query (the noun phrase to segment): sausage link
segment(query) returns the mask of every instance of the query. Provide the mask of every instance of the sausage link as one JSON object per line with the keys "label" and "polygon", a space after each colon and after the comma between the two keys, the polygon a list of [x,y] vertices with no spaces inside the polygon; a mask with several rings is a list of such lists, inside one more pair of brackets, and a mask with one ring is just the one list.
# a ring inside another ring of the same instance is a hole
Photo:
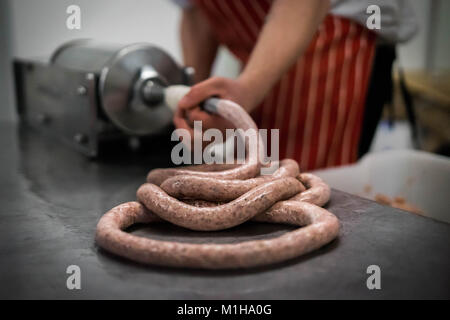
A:
{"label": "sausage link", "polygon": [[272,239],[247,241],[236,244],[194,244],[157,240],[136,236],[123,231],[134,223],[147,223],[156,222],[158,218],[150,212],[141,204],[137,202],[131,202],[119,205],[108,212],[101,218],[97,226],[96,242],[105,249],[120,256],[146,264],[190,268],[222,269],[255,267],[280,262],[294,258],[319,248],[333,240],[337,236],[339,229],[339,223],[336,217],[321,208],[311,204],[288,201],[280,203],[292,203],[286,211],[278,210],[269,215],[265,213],[259,214],[255,220],[270,222],[294,224],[303,227]]}
{"label": "sausage link", "polygon": [[157,185],[161,185],[164,181],[171,177],[180,175],[202,177],[209,178],[226,180],[235,179],[247,179],[255,177],[259,172],[261,166],[257,163],[246,163],[227,170],[206,172],[204,171],[177,169],[173,168],[157,169],[150,171],[147,177],[147,182]]}
{"label": "sausage link", "polygon": [[226,170],[233,169],[240,166],[240,164],[232,164],[222,163],[224,164],[216,163],[211,163],[213,164],[208,164],[194,165],[184,166],[178,169],[190,170],[192,171],[211,172],[222,171]]}
{"label": "sausage link", "polygon": [[329,200],[331,192],[329,186],[320,178],[310,173],[301,173],[298,178],[307,188],[307,190],[303,192],[298,194],[292,198],[292,200],[301,201],[312,203],[318,206],[322,206],[326,204]]}
{"label": "sausage link", "polygon": [[148,183],[152,183],[157,185],[161,185],[164,181],[172,177],[182,174],[184,169],[187,175],[196,175],[192,172],[212,172],[225,171],[238,168],[242,164],[204,164],[200,165],[196,165],[184,166],[176,168],[171,168],[157,169],[151,170],[148,174],[146,179]]}
{"label": "sausage link", "polygon": [[[228,180],[184,175],[177,175],[164,181],[160,186],[165,192],[175,198],[182,199],[186,198],[213,201],[230,201],[235,199],[254,188],[266,182],[272,181],[280,178],[289,177],[297,177],[299,173],[298,163],[290,159],[286,159],[280,162],[281,166],[271,175],[266,175],[244,180]],[[301,192],[305,190],[303,186]]]}
{"label": "sausage link", "polygon": [[279,179],[265,183],[252,189],[233,201],[225,204],[213,207],[197,207],[189,205],[170,196],[159,187],[153,184],[145,184],[140,187],[137,192],[137,198],[141,202],[151,211],[163,219],[179,226],[194,230],[220,230],[233,227],[242,223],[248,220],[257,214],[263,212],[278,201],[287,199],[300,192],[303,186],[296,178],[289,177],[284,179]]}
{"label": "sausage link", "polygon": [[[171,168],[169,169],[157,169],[150,171],[147,177],[147,182],[159,185],[168,178],[178,175],[187,175],[225,180],[238,179],[247,179],[255,177],[259,172],[260,168],[259,155],[263,152],[264,145],[262,142],[261,136],[257,134],[257,144],[254,150],[248,147],[248,141],[245,142],[247,157],[245,163],[234,168],[221,171],[207,172],[196,170],[183,169],[179,170]],[[236,128],[242,129],[243,131],[252,130],[257,133],[257,127],[252,118],[238,105],[232,101],[222,100],[217,104],[217,114],[234,124]]]}

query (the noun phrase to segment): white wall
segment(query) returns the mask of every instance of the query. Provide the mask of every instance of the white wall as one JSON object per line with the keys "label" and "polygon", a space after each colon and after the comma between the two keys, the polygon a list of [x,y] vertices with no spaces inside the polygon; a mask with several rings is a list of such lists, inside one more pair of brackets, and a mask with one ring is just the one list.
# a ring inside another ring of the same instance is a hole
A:
{"label": "white wall", "polygon": [[438,4],[435,9],[437,21],[435,27],[436,32],[435,43],[434,49],[432,51],[433,55],[432,55],[431,59],[433,59],[432,67],[438,70],[450,70],[450,6],[450,1],[446,0],[440,0]]}
{"label": "white wall", "polygon": [[415,37],[408,42],[399,46],[398,51],[398,57],[401,64],[405,69],[423,69],[426,65],[427,38],[430,22],[430,15],[431,1],[425,0],[410,0],[412,6],[417,19],[419,29]]}
{"label": "white wall", "polygon": [[[120,43],[129,43],[143,41],[150,42],[163,47],[179,59],[180,55],[178,40],[178,27],[179,9],[169,1],[163,0],[35,0],[10,0],[14,39],[13,44],[14,55],[20,57],[28,57],[38,55],[50,55],[56,47],[68,40],[76,38],[95,38]],[[66,20],[68,16],[65,9],[72,4],[77,4],[81,9],[81,30],[70,30],[66,28]]]}
{"label": "white wall", "polygon": [[409,0],[414,10],[417,20],[419,26],[419,30],[415,37],[409,42],[399,46],[398,55],[399,53],[400,62],[405,69],[422,69],[437,70],[450,69],[450,39],[449,35],[450,29],[450,1],[446,0]]}
{"label": "white wall", "polygon": [[[19,57],[49,56],[57,46],[69,40],[77,38],[91,38],[118,43],[148,42],[165,49],[177,60],[181,62],[182,58],[179,39],[179,22],[181,9],[170,0],[31,0],[9,0],[11,4],[11,12],[13,28],[13,55]],[[70,30],[66,28],[66,8],[72,4],[77,4],[81,9],[81,16],[82,24],[80,30]],[[236,71],[236,66],[230,63],[228,53],[223,50],[220,53],[220,62],[215,73],[232,76]]]}
{"label": "white wall", "polygon": [[[69,40],[79,38],[92,38],[117,43],[148,42],[163,48],[171,54],[177,61],[181,62],[182,58],[179,41],[179,28],[180,8],[169,0],[1,0],[0,14],[2,27],[0,35],[9,33],[11,41],[5,44],[6,38],[2,36],[0,45],[4,48],[9,46],[13,56],[22,58],[49,57],[58,46]],[[221,49],[214,73],[219,75],[232,77],[237,74],[239,67],[225,50]],[[66,26],[67,13],[66,8],[73,3],[81,7],[81,30],[69,30]],[[0,109],[0,119],[10,119],[14,113],[13,103],[7,102],[4,107]],[[4,90],[0,88],[1,98],[10,101],[12,95],[12,89]],[[9,32],[3,28],[7,21],[3,16],[10,17],[11,27]],[[2,50],[1,63],[10,64],[4,56],[6,51]],[[2,76],[1,83],[6,82],[7,77]],[[10,8],[6,8],[8,4]]]}
{"label": "white wall", "polygon": [[12,70],[10,61],[12,55],[10,43],[10,34],[9,3],[5,0],[0,0],[0,120],[9,119],[14,119],[14,99],[12,81]]}

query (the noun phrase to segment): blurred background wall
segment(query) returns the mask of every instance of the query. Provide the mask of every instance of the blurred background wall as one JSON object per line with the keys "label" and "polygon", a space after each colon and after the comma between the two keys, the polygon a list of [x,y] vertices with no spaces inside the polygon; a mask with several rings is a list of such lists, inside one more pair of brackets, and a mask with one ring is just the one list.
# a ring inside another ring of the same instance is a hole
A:
{"label": "blurred background wall", "polygon": [[0,120],[7,119],[14,119],[14,104],[13,95],[12,76],[11,67],[12,45],[10,27],[11,27],[10,20],[10,16],[9,3],[5,0],[0,0],[0,104]]}
{"label": "blurred background wall", "polygon": [[[2,104],[0,111],[0,120],[15,118],[14,97],[11,81],[11,73],[10,62],[13,57],[27,58],[40,57],[49,57],[58,46],[69,40],[79,38],[91,38],[118,43],[150,42],[163,48],[171,54],[180,63],[182,59],[178,32],[181,9],[170,0],[18,0],[0,0],[0,55],[1,70],[0,77],[0,97]],[[219,54],[219,58],[214,69],[215,74],[232,77],[238,73],[240,67],[226,50],[222,49]],[[66,29],[67,7],[73,4],[78,5],[81,9],[81,30]]]}
{"label": "blurred background wall", "polygon": [[[12,57],[28,58],[33,57],[48,57],[57,46],[71,39],[78,38],[94,38],[121,43],[128,43],[144,41],[158,45],[172,54],[180,62],[181,55],[178,32],[180,9],[169,0],[18,0],[0,0],[0,64],[2,72],[0,74],[0,120],[15,118],[10,62]],[[411,0],[420,25],[420,31],[412,41],[399,47],[400,63],[407,69],[440,68],[450,69],[450,51],[447,31],[450,23],[446,13],[450,12],[450,1],[442,0],[425,1],[421,0]],[[215,74],[232,77],[238,73],[240,65],[223,49],[215,68]],[[65,25],[67,16],[66,9],[71,3],[81,7],[81,30],[68,30]]]}

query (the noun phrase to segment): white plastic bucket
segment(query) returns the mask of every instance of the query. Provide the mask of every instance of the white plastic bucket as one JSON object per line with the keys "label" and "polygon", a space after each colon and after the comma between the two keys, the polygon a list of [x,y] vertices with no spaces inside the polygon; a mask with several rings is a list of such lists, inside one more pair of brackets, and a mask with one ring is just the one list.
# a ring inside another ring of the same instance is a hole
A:
{"label": "white plastic bucket", "polygon": [[365,156],[357,163],[353,165],[314,171],[317,175],[323,178],[331,187],[364,197],[373,199],[376,194],[386,195],[392,198],[398,196],[404,198],[406,202],[423,211],[423,215],[442,221],[450,223],[450,159],[445,157],[425,152],[412,150],[390,150],[376,153],[370,153]]}

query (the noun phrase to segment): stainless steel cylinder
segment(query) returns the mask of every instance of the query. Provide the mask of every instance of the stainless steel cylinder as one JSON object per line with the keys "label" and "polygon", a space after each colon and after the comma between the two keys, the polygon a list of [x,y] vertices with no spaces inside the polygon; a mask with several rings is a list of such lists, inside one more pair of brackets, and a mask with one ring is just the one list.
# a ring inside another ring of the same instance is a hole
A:
{"label": "stainless steel cylinder", "polygon": [[51,64],[61,67],[86,72],[87,76],[94,74],[98,80],[98,94],[101,106],[108,117],[118,128],[131,135],[146,135],[159,132],[170,124],[172,119],[172,111],[161,101],[153,99],[148,99],[149,84],[159,87],[180,84],[189,84],[190,70],[186,70],[177,64],[166,52],[152,45],[141,43],[129,45],[121,45],[101,42],[85,39],[80,39],[69,42],[59,47],[51,57]]}

